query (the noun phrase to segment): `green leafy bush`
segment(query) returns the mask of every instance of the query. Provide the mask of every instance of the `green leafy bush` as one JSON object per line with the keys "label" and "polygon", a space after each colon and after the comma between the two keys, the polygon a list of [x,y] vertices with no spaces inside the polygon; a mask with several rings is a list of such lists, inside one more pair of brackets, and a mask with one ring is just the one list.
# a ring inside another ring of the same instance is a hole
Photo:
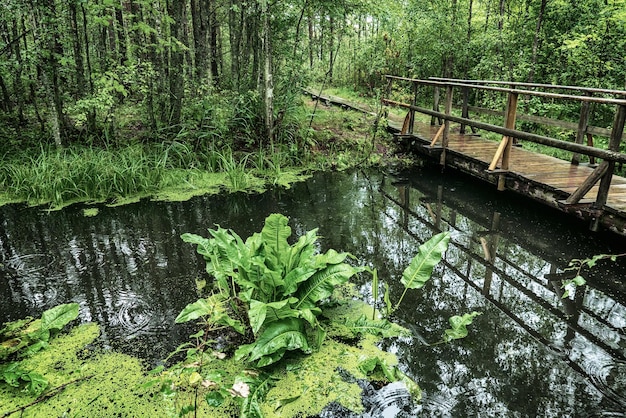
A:
{"label": "green leafy bush", "polygon": [[[244,240],[233,231],[219,227],[209,230],[210,238],[184,233],[182,239],[197,246],[197,251],[206,260],[206,271],[214,279],[212,293],[186,306],[176,319],[177,323],[199,320],[205,327],[190,337],[196,341],[181,345],[175,353],[186,351],[186,358],[160,376],[164,396],[177,400],[181,415],[200,409],[199,399],[205,399],[204,407],[218,414],[237,414],[243,418],[283,416],[290,417],[319,413],[330,401],[345,402],[350,410],[362,408],[358,394],[341,373],[362,378],[391,382],[400,380],[417,401],[422,396],[419,386],[399,369],[395,357],[376,348],[379,339],[409,335],[409,331],[389,320],[409,289],[420,289],[429,280],[436,264],[442,259],[450,238],[448,233],[438,234],[423,244],[404,272],[401,281],[406,290],[395,305],[391,303],[388,283],[383,298],[386,308],[379,311],[345,294],[351,277],[365,270],[373,275],[374,301],[378,299],[379,278],[375,269],[352,266],[345,262],[350,255],[332,250],[319,253],[317,229],[309,231],[290,244],[291,231],[286,216],[273,214],[267,217],[261,231]],[[450,328],[445,331],[439,344],[466,337],[468,326],[479,312],[449,318]],[[222,351],[229,351],[224,338],[237,347],[232,357]],[[202,280],[198,288],[205,288]]]}
{"label": "green leafy bush", "polygon": [[349,255],[330,250],[323,254],[316,254],[317,229],[308,232],[292,245],[287,242],[292,233],[286,216],[272,213],[266,220],[262,232],[254,234],[244,242],[234,231],[221,228],[209,231],[211,239],[192,234],[183,234],[183,240],[197,245],[197,251],[205,258],[207,272],[216,278],[216,293],[187,306],[175,320],[179,323],[202,317],[213,326],[228,325],[243,334],[251,334],[255,342],[240,346],[235,355],[260,368],[279,361],[287,351],[300,350],[307,353],[324,339],[324,330],[317,318],[322,313],[321,304],[331,296],[335,288],[363,269],[351,266],[344,262]]}

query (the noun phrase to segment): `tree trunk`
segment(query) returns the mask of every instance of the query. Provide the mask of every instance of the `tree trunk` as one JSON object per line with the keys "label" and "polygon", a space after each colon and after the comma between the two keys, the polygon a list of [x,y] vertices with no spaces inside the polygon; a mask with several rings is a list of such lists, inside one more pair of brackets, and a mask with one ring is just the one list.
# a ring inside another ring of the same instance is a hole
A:
{"label": "tree trunk", "polygon": [[127,44],[125,30],[123,15],[123,12],[120,4],[115,5],[115,13],[114,11],[116,21],[115,30],[118,46],[119,61],[120,65],[124,66],[127,60]]}
{"label": "tree trunk", "polygon": [[[173,126],[180,124],[182,105],[182,101],[184,89],[183,82],[183,51],[178,47],[170,49],[169,82],[169,115],[168,120],[170,125]],[[182,25],[184,2],[177,0],[170,0],[168,3],[168,10],[169,16],[173,19],[170,26],[171,36],[179,40],[179,42],[184,43]]]}
{"label": "tree trunk", "polygon": [[270,15],[268,0],[261,0],[261,17],[262,23],[261,38],[264,64],[263,69],[263,94],[265,109],[265,125],[267,138],[271,141],[274,139],[273,94],[273,81],[271,57],[272,57],[271,38]]}
{"label": "tree trunk", "polygon": [[541,4],[536,26],[535,31],[532,50],[531,65],[530,72],[528,78],[528,83],[533,83],[535,78],[537,61],[538,50],[540,41],[540,35],[543,23],[543,19],[546,7],[548,0],[541,0]]}
{"label": "tree trunk", "polygon": [[[17,107],[17,116],[20,124],[24,124],[26,120],[24,116],[24,105],[26,92],[22,78],[22,73],[24,66],[20,44],[18,37],[19,31],[17,19],[13,21],[12,30],[13,38],[17,40],[14,45],[13,49],[16,57],[16,65],[14,77],[14,91],[16,99],[15,99]],[[22,24],[22,33],[25,33],[25,29]]]}
{"label": "tree trunk", "polygon": [[314,60],[314,29],[313,16],[311,11],[309,11],[307,19],[308,21],[308,29],[309,41],[308,45],[309,63],[309,68],[311,69],[313,68]]}
{"label": "tree trunk", "polygon": [[468,15],[467,24],[468,28],[467,33],[467,37],[468,47],[471,40],[472,28],[473,6],[473,0],[469,0]]}
{"label": "tree trunk", "polygon": [[1,74],[0,75],[0,91],[2,92],[3,102],[0,106],[0,109],[7,113],[11,113],[13,110],[13,104],[9,93],[3,78]]}
{"label": "tree trunk", "polygon": [[298,46],[300,42],[300,34],[302,21],[305,15],[306,11],[308,7],[308,0],[305,0],[305,1],[296,26],[296,30],[294,42],[293,55],[294,60],[297,56],[297,52]]}
{"label": "tree trunk", "polygon": [[204,11],[205,3],[198,0],[191,0],[191,13],[193,29],[194,51],[194,71],[195,81],[201,86],[207,73],[207,65],[206,65],[208,53],[207,24],[207,15]]}
{"label": "tree trunk", "polygon": [[243,18],[243,13],[241,0],[231,0],[228,14],[229,26],[229,38],[231,54],[231,78],[232,86],[235,91],[239,91],[240,73],[240,45],[243,34],[241,32],[241,27],[237,14],[237,9],[241,10],[242,20]]}
{"label": "tree trunk", "polygon": [[334,20],[333,16],[330,16],[329,19],[330,30],[329,49],[329,63],[328,76],[329,84],[332,84],[333,80],[333,66],[335,57],[334,56],[335,51],[334,50],[334,35],[335,29]]}
{"label": "tree trunk", "polygon": [[[63,55],[63,51],[59,39],[56,18],[57,14],[54,2],[50,2],[47,6],[38,10],[31,1],[31,20],[34,38],[41,43],[38,47],[39,55],[38,73],[45,92],[48,109],[48,117],[54,141],[58,148],[63,147],[62,138],[64,131],[64,122],[65,118],[62,97],[58,80],[58,66],[57,57]],[[51,52],[44,56],[40,54],[44,51]],[[38,17],[39,11],[43,14]]]}
{"label": "tree trunk", "polygon": [[78,24],[76,3],[73,1],[68,2],[69,14],[69,21],[71,29],[73,51],[74,53],[74,58],[76,82],[76,99],[84,98],[87,90],[86,85],[84,63],[83,59],[82,44]]}
{"label": "tree trunk", "polygon": [[[81,3],[82,24],[83,28],[84,42],[85,53],[87,69],[87,74],[89,86],[89,92],[92,96],[94,94],[94,90],[92,70],[90,55],[89,39],[88,32],[86,12],[83,3]],[[96,110],[93,108],[88,111],[87,118],[87,123],[88,131],[94,132],[96,129]]]}
{"label": "tree trunk", "polygon": [[217,17],[217,11],[216,6],[211,0],[206,0],[207,7],[209,12],[209,34],[210,56],[210,63],[211,75],[214,85],[219,84],[220,74],[219,65],[221,54],[220,48],[218,44],[219,36],[219,23]]}

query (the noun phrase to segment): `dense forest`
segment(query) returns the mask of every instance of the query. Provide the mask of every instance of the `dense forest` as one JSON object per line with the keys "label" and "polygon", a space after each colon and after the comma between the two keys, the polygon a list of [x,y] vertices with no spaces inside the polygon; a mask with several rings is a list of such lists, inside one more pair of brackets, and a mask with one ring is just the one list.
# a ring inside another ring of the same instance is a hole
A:
{"label": "dense forest", "polygon": [[384,73],[422,78],[433,76],[539,82],[622,89],[626,86],[626,2],[622,0],[434,0],[364,1],[296,0],[185,0],[92,0],[5,0],[0,17],[0,148],[5,160],[26,150],[30,153],[76,145],[110,149],[135,143],[160,144],[173,141],[191,146],[195,152],[224,143],[236,149],[257,150],[272,144],[283,144],[296,153],[309,143],[303,140],[307,126],[301,103],[301,88],[315,84],[342,86],[374,96],[385,83]]}

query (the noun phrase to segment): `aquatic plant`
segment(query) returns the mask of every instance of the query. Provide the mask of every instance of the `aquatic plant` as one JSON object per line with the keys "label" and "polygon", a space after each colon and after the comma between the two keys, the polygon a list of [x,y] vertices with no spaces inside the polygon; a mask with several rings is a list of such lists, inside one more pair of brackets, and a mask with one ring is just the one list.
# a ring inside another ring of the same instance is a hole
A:
{"label": "aquatic plant", "polygon": [[78,200],[112,200],[130,195],[149,194],[157,190],[165,173],[164,160],[161,154],[148,150],[141,146],[132,146],[113,152],[104,150],[82,147],[69,148],[64,150],[43,150],[38,156],[24,160],[18,160],[0,165],[0,183],[4,193],[13,198],[21,199],[33,205],[51,202],[56,207]]}
{"label": "aquatic plant", "polygon": [[[219,227],[209,230],[210,238],[184,233],[182,239],[197,246],[197,251],[206,260],[206,270],[214,279],[212,293],[188,305],[176,318],[177,323],[200,320],[203,328],[192,336],[192,342],[181,345],[175,353],[186,352],[186,360],[165,374],[171,377],[163,387],[169,397],[178,380],[180,390],[187,394],[187,402],[180,405],[181,413],[197,411],[200,399],[204,399],[208,407],[224,411],[236,405],[241,417],[265,417],[277,415],[276,410],[292,411],[290,416],[300,415],[295,405],[317,414],[330,400],[320,394],[333,390],[324,386],[343,379],[336,373],[342,368],[362,378],[375,375],[386,382],[401,381],[417,399],[420,395],[419,387],[380,351],[363,352],[366,340],[408,335],[408,331],[387,319],[404,299],[405,292],[394,308],[389,301],[389,291],[384,292],[387,307],[382,318],[377,316],[377,311],[349,298],[338,296],[338,291],[346,286],[350,278],[363,271],[372,271],[376,288],[378,284],[377,271],[364,267],[354,267],[346,262],[352,255],[331,249],[322,254],[317,252],[317,228],[307,232],[294,243],[289,245],[291,230],[285,215],[273,214],[268,216],[261,231],[244,240],[233,231]],[[431,276],[434,266],[440,261],[449,241],[449,235],[443,232],[424,243],[405,271],[401,281],[406,290],[421,288]],[[450,318],[451,328],[445,331],[442,343],[467,336],[467,327],[478,312]],[[284,386],[286,376],[321,376],[327,372],[334,377],[314,383],[316,390],[303,382],[297,395]],[[343,361],[326,359],[323,366],[316,360],[309,366],[301,359],[333,352],[336,345],[341,345]],[[213,351],[219,337],[221,351],[235,350],[230,362],[245,363],[238,369],[224,370],[226,354]],[[265,399],[278,397],[278,406],[268,407]],[[223,343],[227,327],[238,334],[230,334],[230,343]],[[293,395],[271,395],[277,387]],[[345,346],[341,340],[357,340],[356,346]],[[344,400],[355,410],[359,408],[360,402]],[[315,407],[304,407],[305,402],[314,403]]]}
{"label": "aquatic plant", "polygon": [[248,158],[248,155],[244,155],[241,159],[236,159],[235,154],[231,148],[227,147],[220,151],[216,151],[215,153],[219,170],[224,173],[228,181],[230,191],[242,191],[248,189],[250,182],[250,175],[246,167]]}
{"label": "aquatic plant", "polygon": [[[368,268],[349,265],[350,255],[332,250],[320,253],[316,228],[290,243],[291,231],[286,217],[274,213],[268,217],[262,230],[243,241],[235,232],[218,227],[209,231],[210,239],[189,233],[182,236],[184,240],[197,246],[197,251],[206,259],[206,269],[215,281],[196,280],[198,288],[205,296],[190,304],[177,316],[176,323],[199,321],[202,327],[174,352],[163,365],[146,375],[137,361],[116,353],[98,353],[86,345],[97,337],[97,324],[82,325],[55,340],[52,346],[22,358],[19,364],[3,369],[4,384],[0,383],[0,415],[23,411],[42,416],[58,416],[70,412],[83,415],[89,411],[106,411],[107,415],[192,416],[257,418],[317,416],[331,402],[355,412],[364,412],[359,382],[398,382],[416,402],[421,396],[419,386],[400,370],[396,356],[378,349],[380,339],[411,335],[408,331],[357,298],[359,293],[349,279]],[[48,333],[53,334],[78,315],[78,305],[70,304],[48,310],[39,321],[26,320],[3,327],[1,348],[27,353],[46,346]],[[432,273],[433,266],[443,254],[442,237],[435,237],[425,245],[407,268],[406,287],[425,282],[422,275]],[[452,317],[441,343],[467,336],[467,326],[478,313]],[[16,380],[20,389],[33,382],[33,395],[11,387]],[[8,358],[22,355],[6,351]]]}
{"label": "aquatic plant", "polygon": [[13,387],[18,388],[22,387],[28,392],[34,395],[39,395],[47,388],[48,382],[45,377],[38,373],[23,367],[20,359],[30,356],[47,347],[52,336],[60,331],[70,322],[78,317],[78,304],[71,303],[54,307],[44,312],[40,319],[27,318],[22,320],[6,324],[0,331],[0,380]]}
{"label": "aquatic plant", "polygon": [[[440,262],[448,246],[450,239],[450,235],[447,231],[437,234],[419,246],[417,254],[413,257],[408,265],[403,272],[401,282],[404,286],[404,291],[394,306],[390,299],[389,285],[385,282],[385,290],[383,294],[383,309],[381,310],[383,317],[389,317],[398,309],[407,293],[411,289],[419,289],[423,287],[432,276],[434,267]],[[482,313],[473,311],[460,316],[456,315],[449,318],[450,328],[445,330],[440,340],[429,345],[434,345],[451,342],[452,340],[465,338],[468,334],[466,327],[472,323],[474,318]],[[378,274],[376,269],[367,269],[373,276],[372,285],[372,291],[374,303],[378,302],[380,284]],[[376,320],[374,315],[371,320]]]}
{"label": "aquatic plant", "polygon": [[182,240],[197,245],[197,251],[205,258],[207,272],[216,278],[216,293],[187,306],[175,320],[179,323],[203,317],[214,326],[224,325],[233,327],[238,332],[252,334],[255,342],[243,345],[237,350],[236,357],[259,367],[267,366],[281,359],[287,351],[299,350],[307,352],[314,348],[309,345],[309,334],[314,334],[317,347],[324,337],[324,331],[317,318],[322,312],[321,305],[333,292],[335,287],[348,281],[350,277],[363,270],[345,263],[348,253],[338,253],[332,249],[323,254],[316,254],[317,229],[308,232],[292,245],[287,242],[292,233],[286,216],[272,213],[266,220],[262,232],[254,234],[244,242],[234,231],[219,227],[215,230],[209,230],[212,238],[204,238],[194,234],[183,234]]}
{"label": "aquatic plant", "polygon": [[586,281],[582,274],[583,269],[587,268],[588,269],[595,267],[598,262],[604,260],[609,260],[615,262],[618,258],[626,256],[626,252],[619,254],[601,254],[595,255],[589,258],[581,259],[574,259],[570,260],[568,267],[564,269],[565,273],[569,275],[569,277],[561,280],[561,288],[564,290],[562,298],[568,298],[575,290],[577,288],[585,285]]}

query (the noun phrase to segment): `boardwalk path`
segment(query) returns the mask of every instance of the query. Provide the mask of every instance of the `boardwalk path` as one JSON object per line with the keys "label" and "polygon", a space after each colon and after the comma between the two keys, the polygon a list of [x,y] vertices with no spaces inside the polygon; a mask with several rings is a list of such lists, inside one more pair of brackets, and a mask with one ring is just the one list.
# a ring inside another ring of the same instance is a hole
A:
{"label": "boardwalk path", "polygon": [[[596,199],[598,185],[594,186],[577,205],[563,205],[563,201],[569,197],[592,172],[593,168],[586,164],[574,165],[567,161],[526,150],[522,147],[513,147],[511,151],[509,169],[506,175],[506,188],[517,192],[585,220],[594,221],[597,217],[600,225],[626,236],[626,179],[614,175],[604,210],[593,209],[592,204]],[[454,167],[496,185],[499,173],[487,170],[500,143],[474,135],[454,133],[455,124],[451,124],[452,128],[448,138],[448,148],[446,152],[446,165]],[[399,140],[410,149],[432,157],[438,157],[441,152],[441,147],[429,147],[439,127],[416,121],[413,128],[413,134],[397,136]],[[371,110],[363,105],[351,105],[345,99],[329,96],[320,96],[321,100],[331,103],[371,113]],[[390,131],[398,133],[402,128],[402,119],[391,116],[388,120]],[[318,94],[306,92],[314,97]]]}

